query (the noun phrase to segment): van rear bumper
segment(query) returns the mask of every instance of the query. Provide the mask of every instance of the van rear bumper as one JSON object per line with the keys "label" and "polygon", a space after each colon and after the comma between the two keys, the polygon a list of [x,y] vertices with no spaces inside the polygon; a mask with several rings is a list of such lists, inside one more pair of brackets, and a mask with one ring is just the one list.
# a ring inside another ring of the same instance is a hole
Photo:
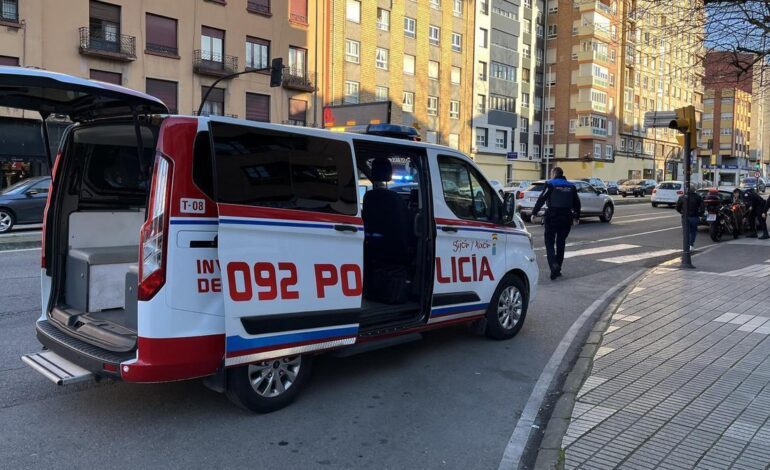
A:
{"label": "van rear bumper", "polygon": [[136,353],[115,353],[92,345],[64,333],[46,319],[36,322],[36,335],[41,344],[65,359],[99,376],[120,379],[120,363],[133,359]]}

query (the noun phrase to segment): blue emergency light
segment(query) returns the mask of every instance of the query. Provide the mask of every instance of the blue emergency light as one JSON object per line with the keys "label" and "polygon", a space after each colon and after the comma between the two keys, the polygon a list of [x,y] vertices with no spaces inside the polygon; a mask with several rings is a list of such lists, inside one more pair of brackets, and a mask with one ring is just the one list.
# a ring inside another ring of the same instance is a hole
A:
{"label": "blue emergency light", "polygon": [[347,132],[381,136],[416,141],[420,141],[421,139],[419,132],[412,127],[394,124],[370,124],[366,125],[358,125],[345,127],[343,131]]}

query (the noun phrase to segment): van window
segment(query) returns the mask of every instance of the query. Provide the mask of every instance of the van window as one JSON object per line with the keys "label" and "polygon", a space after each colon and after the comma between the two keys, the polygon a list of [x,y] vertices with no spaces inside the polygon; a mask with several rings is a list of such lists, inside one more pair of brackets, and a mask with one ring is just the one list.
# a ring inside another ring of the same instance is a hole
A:
{"label": "van window", "polygon": [[665,190],[680,190],[682,185],[679,183],[664,182],[659,184],[658,189]]}
{"label": "van window", "polygon": [[217,201],[225,203],[352,215],[357,214],[357,190],[351,148],[347,142],[295,133],[219,123],[211,123],[214,142]]}
{"label": "van window", "polygon": [[193,161],[193,181],[204,194],[213,199],[214,198],[213,189],[213,165],[211,159],[211,148],[209,132],[204,131],[197,134],[194,142]]}
{"label": "van window", "polygon": [[494,191],[472,166],[457,158],[440,155],[438,159],[445,201],[454,214],[459,218],[492,222],[497,221],[498,205],[498,200],[494,195]]}

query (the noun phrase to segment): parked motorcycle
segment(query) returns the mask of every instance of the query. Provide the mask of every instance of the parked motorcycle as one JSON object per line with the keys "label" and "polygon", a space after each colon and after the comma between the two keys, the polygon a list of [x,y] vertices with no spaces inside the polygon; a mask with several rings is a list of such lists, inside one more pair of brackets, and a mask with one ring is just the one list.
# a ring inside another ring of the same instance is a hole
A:
{"label": "parked motorcycle", "polygon": [[732,235],[736,239],[739,235],[739,229],[735,223],[735,213],[734,215],[732,204],[722,204],[718,202],[705,201],[706,209],[706,220],[709,224],[709,235],[714,242],[720,242],[724,234]]}

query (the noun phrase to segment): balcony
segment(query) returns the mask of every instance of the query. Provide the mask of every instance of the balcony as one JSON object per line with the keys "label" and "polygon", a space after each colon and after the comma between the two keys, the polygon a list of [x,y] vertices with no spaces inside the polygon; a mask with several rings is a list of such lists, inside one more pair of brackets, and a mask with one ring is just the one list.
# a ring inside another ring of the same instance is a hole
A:
{"label": "balcony", "polygon": [[595,61],[607,63],[610,63],[608,54],[606,54],[591,50],[586,51],[582,51],[578,52],[577,60],[582,61]]}
{"label": "balcony", "polygon": [[305,70],[301,70],[288,68],[284,70],[283,79],[283,87],[289,89],[310,92],[314,91],[315,89],[312,83],[309,79]]}
{"label": "balcony", "polygon": [[609,84],[608,80],[607,80],[592,76],[578,76],[576,85],[581,86],[596,86],[604,88],[608,88]]}
{"label": "balcony", "polygon": [[576,111],[580,113],[581,112],[595,112],[606,113],[606,104],[590,101],[578,101],[575,107]]}
{"label": "balcony", "polygon": [[121,34],[92,34],[88,27],[79,28],[80,43],[79,50],[80,54],[93,56],[125,62],[129,62],[136,59],[135,48],[135,37]]}
{"label": "balcony", "polygon": [[599,1],[587,1],[585,0],[580,3],[579,10],[581,12],[597,11],[606,15],[610,16],[613,14],[609,5],[603,3]]}
{"label": "balcony", "polygon": [[256,0],[247,0],[247,12],[253,13],[265,16],[272,16],[269,2],[262,1]]}
{"label": "balcony", "polygon": [[589,126],[577,126],[575,129],[575,134],[576,138],[581,139],[586,139],[603,138],[607,137],[607,130],[600,128],[596,128]]}
{"label": "balcony", "polygon": [[592,24],[578,26],[577,32],[578,36],[593,36],[601,39],[607,41],[612,41],[610,31]]}
{"label": "balcony", "polygon": [[194,50],[193,67],[194,72],[199,74],[220,77],[234,73],[238,71],[238,57],[214,53],[208,51]]}

